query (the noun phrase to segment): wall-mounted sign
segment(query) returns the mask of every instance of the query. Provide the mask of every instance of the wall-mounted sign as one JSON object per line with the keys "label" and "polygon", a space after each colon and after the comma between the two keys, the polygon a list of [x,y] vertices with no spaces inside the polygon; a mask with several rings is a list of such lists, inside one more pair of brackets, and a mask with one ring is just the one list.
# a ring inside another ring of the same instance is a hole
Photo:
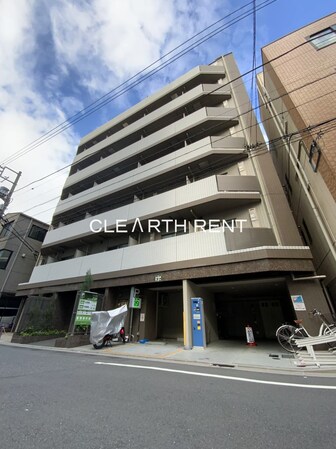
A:
{"label": "wall-mounted sign", "polygon": [[98,297],[98,293],[88,291],[84,291],[80,293],[79,301],[75,321],[75,325],[81,325],[86,326],[90,325],[91,321],[91,314],[96,310]]}
{"label": "wall-mounted sign", "polygon": [[304,301],[302,295],[292,295],[291,297],[294,308],[294,310],[306,311],[306,309]]}
{"label": "wall-mounted sign", "polygon": [[144,322],[145,320],[145,313],[141,313],[140,316],[140,322]]}
{"label": "wall-mounted sign", "polygon": [[162,276],[160,275],[156,275],[154,279],[156,283],[157,282],[158,282],[162,280]]}

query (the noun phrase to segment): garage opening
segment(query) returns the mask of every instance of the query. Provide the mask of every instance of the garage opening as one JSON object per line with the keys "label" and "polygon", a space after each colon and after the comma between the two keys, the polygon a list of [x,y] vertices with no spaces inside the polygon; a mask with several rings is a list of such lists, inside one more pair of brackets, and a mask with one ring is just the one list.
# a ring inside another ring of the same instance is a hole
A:
{"label": "garage opening", "polygon": [[280,325],[287,321],[292,321],[295,317],[294,311],[286,285],[285,281],[274,280],[276,281],[250,282],[232,285],[226,285],[225,290],[220,292],[215,292],[215,299],[219,339],[246,339],[245,328],[249,324],[252,328],[256,339],[261,340],[271,340],[275,339],[275,332]]}

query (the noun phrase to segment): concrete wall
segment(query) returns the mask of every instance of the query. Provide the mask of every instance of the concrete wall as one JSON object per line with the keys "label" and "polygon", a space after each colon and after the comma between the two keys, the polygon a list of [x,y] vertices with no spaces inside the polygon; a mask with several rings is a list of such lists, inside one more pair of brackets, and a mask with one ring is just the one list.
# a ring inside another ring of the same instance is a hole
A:
{"label": "concrete wall", "polygon": [[318,280],[300,281],[293,281],[292,278],[288,278],[287,283],[290,295],[302,295],[306,307],[306,311],[295,311],[297,318],[303,320],[303,324],[311,335],[317,335],[322,321],[308,313],[315,308],[329,316],[330,311]]}
{"label": "concrete wall", "polygon": [[157,334],[158,338],[172,339],[183,338],[183,296],[181,291],[163,292],[164,297],[164,301],[160,304],[159,300],[158,319],[158,329]]}
{"label": "concrete wall", "polygon": [[73,306],[73,302],[70,302],[64,307],[62,300],[58,295],[53,295],[52,297],[32,296],[27,298],[26,300],[15,330],[17,333],[29,327],[39,328],[37,329],[46,328],[64,330],[68,330],[69,323]]}
{"label": "concrete wall", "polygon": [[144,294],[144,300],[141,309],[141,313],[145,313],[145,321],[140,323],[140,338],[145,338],[151,340],[155,340],[157,337],[157,322],[156,324],[157,316],[157,293],[153,291],[146,290]]}
{"label": "concrete wall", "polygon": [[272,229],[258,228],[244,228],[243,232],[239,233],[236,229],[234,233],[232,233],[228,230],[225,231],[225,239],[228,251],[233,251],[242,249],[251,248],[262,246],[276,246],[276,240]]}

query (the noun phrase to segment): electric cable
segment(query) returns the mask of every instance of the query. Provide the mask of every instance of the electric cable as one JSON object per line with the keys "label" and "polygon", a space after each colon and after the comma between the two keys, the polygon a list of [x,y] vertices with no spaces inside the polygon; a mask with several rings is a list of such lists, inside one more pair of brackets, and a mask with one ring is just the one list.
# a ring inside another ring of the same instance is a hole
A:
{"label": "electric cable", "polygon": [[[195,45],[187,47],[187,49],[180,52],[169,60],[161,65],[158,69],[154,69],[139,80],[126,87],[120,92],[116,94],[111,98],[107,98],[100,104],[91,109],[92,105],[90,105],[84,109],[90,109],[85,114],[73,120],[65,121],[66,124],[59,130],[51,133],[52,134],[48,136],[50,132],[45,134],[46,138],[43,136],[40,137],[41,141],[34,144],[30,144],[26,146],[6,159],[5,159],[3,163],[10,163],[26,154],[49,140],[85,118],[120,96],[167,66],[174,62],[185,54],[229,27],[249,16],[254,12],[251,12],[242,14],[240,18],[232,19],[232,23],[222,25],[222,26],[210,33],[203,38],[199,39]],[[263,3],[259,4],[257,10],[262,9],[270,4],[274,3],[277,0],[265,0]],[[81,114],[81,110],[80,112],[74,115]],[[124,83],[123,84],[128,83],[128,80]],[[232,13],[227,16],[233,15]],[[241,9],[240,7],[237,11]]]}
{"label": "electric cable", "polygon": [[[291,52],[301,47],[307,43],[309,43],[309,41],[305,41],[282,54],[256,67],[254,71],[267,65],[277,60],[281,57],[288,55]],[[18,192],[27,187],[35,183],[48,178],[49,177],[73,165],[75,165],[73,161],[72,163],[68,164],[65,166],[35,181],[33,181],[24,186],[19,189],[15,191]],[[250,70],[236,78],[225,84],[223,84],[209,92],[205,96],[210,95],[214,92],[223,87],[224,87],[241,78],[241,79],[252,72],[254,70]],[[91,157],[92,157],[92,155],[88,155],[80,160],[78,163],[82,162],[87,159]]]}

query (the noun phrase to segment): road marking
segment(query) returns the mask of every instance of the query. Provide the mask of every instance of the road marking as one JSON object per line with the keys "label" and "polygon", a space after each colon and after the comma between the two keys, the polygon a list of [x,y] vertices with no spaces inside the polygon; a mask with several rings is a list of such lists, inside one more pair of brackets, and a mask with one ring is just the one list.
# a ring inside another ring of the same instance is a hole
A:
{"label": "road marking", "polygon": [[94,364],[101,365],[115,366],[149,370],[158,371],[169,372],[190,375],[195,376],[206,377],[245,382],[272,385],[291,387],[304,388],[313,389],[336,390],[336,386],[322,385],[309,385],[293,383],[283,382],[270,381],[238,377],[221,375],[217,374],[205,373],[189,371],[157,367],[153,366],[144,366],[138,365],[117,363],[107,362],[94,362]]}

